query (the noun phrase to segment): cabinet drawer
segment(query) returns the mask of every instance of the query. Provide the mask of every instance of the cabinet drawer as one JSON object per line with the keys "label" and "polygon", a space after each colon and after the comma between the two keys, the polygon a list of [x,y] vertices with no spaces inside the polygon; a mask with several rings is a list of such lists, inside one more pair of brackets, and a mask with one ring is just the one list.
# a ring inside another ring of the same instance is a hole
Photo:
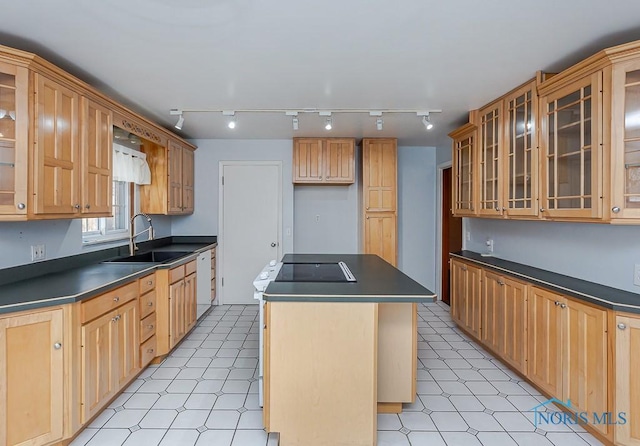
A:
{"label": "cabinet drawer", "polygon": [[150,337],[155,334],[156,330],[156,315],[157,314],[153,313],[140,321],[140,340],[142,344]]}
{"label": "cabinet drawer", "polygon": [[155,288],[156,282],[155,272],[154,274],[149,275],[140,279],[139,282],[139,291],[140,295],[144,294]]}
{"label": "cabinet drawer", "polygon": [[189,275],[196,272],[197,266],[197,262],[198,261],[194,260],[185,265],[186,270],[185,275]]}
{"label": "cabinet drawer", "polygon": [[177,267],[170,270],[169,273],[169,279],[170,283],[174,283],[181,279],[185,276],[185,265],[182,265]]}
{"label": "cabinet drawer", "polygon": [[94,298],[82,303],[81,307],[82,323],[85,323],[98,317],[120,306],[125,303],[137,298],[138,294],[138,283],[136,281],[129,284]]}
{"label": "cabinet drawer", "polygon": [[140,346],[140,366],[143,367],[147,366],[156,356],[156,336],[154,335],[146,341]]}
{"label": "cabinet drawer", "polygon": [[156,307],[156,291],[154,290],[140,297],[139,301],[140,309],[140,316],[142,320],[144,318],[155,311]]}

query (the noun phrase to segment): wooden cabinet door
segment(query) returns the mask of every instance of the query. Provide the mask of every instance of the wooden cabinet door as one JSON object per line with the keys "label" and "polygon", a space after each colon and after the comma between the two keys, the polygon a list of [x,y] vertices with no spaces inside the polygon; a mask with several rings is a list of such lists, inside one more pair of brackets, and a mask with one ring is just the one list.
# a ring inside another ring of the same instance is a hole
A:
{"label": "wooden cabinet door", "polygon": [[195,176],[194,167],[195,169],[194,160],[194,151],[187,148],[183,148],[182,167],[183,171],[182,176],[182,213],[189,214],[194,212],[194,184]]}
{"label": "wooden cabinet door", "polygon": [[182,338],[186,332],[185,317],[185,284],[184,280],[181,280],[169,286],[169,328],[170,348],[173,348]]}
{"label": "wooden cabinet door", "polygon": [[82,412],[82,423],[86,422],[102,409],[105,404],[114,396],[117,390],[116,367],[115,367],[118,345],[116,312],[112,311],[82,326],[82,394],[81,398]]}
{"label": "wooden cabinet door", "polygon": [[118,389],[123,387],[136,375],[139,370],[139,326],[138,305],[138,301],[133,301],[119,308],[116,312],[117,324],[116,322],[117,332],[117,381]]}
{"label": "wooden cabinet door", "polygon": [[0,62],[0,96],[3,109],[0,116],[0,215],[20,215],[24,216],[27,212],[27,163],[29,119],[28,104],[28,69]]}
{"label": "wooden cabinet door", "polygon": [[598,219],[602,217],[603,178],[601,117],[602,73],[598,72],[581,80],[540,98],[541,104],[541,192],[541,215],[547,217],[589,219]]}
{"label": "wooden cabinet door", "polygon": [[620,445],[627,446],[640,446],[640,354],[640,317],[628,315],[618,315],[616,319],[615,337],[616,341],[615,359],[616,381],[616,405],[614,413],[625,412],[627,419],[626,424],[618,424],[615,428],[615,442]]}
{"label": "wooden cabinet door", "polygon": [[479,111],[480,121],[480,133],[478,145],[479,169],[480,178],[478,214],[493,217],[502,215],[502,168],[501,164],[502,134],[502,100]]}
{"label": "wooden cabinet door", "polygon": [[168,150],[168,185],[169,189],[168,194],[168,212],[170,213],[177,214],[182,213],[183,209],[183,182],[183,149],[181,146],[170,140]]}
{"label": "wooden cabinet door", "polygon": [[452,260],[452,293],[451,306],[452,318],[471,333],[479,339],[481,335],[481,277],[482,271],[479,267],[472,266],[462,262]]}
{"label": "wooden cabinet door", "polygon": [[324,181],[327,183],[350,184],[355,182],[355,141],[352,139],[329,139],[324,142],[324,173],[325,177]]}
{"label": "wooden cabinet door", "polygon": [[81,211],[79,192],[80,186],[79,135],[79,94],[40,75],[35,74],[36,94],[36,121],[33,172],[34,214],[50,214],[65,215],[70,217],[79,216]]}
{"label": "wooden cabinet door", "polygon": [[482,320],[481,341],[491,349],[497,353],[502,355],[502,344],[503,340],[506,335],[504,321],[506,317],[504,305],[504,291],[502,283],[502,277],[492,272],[484,270],[482,276],[482,293],[481,308]]}
{"label": "wooden cabinet door", "polygon": [[[570,400],[572,406],[577,412],[598,413],[608,413],[608,379],[607,366],[608,362],[607,341],[607,311],[584,304],[568,298],[560,307],[564,322],[564,346],[563,369],[564,373],[563,390],[563,401]],[[593,427],[599,430],[606,436],[609,426],[605,424],[593,424]]]}
{"label": "wooden cabinet door", "polygon": [[476,125],[468,124],[449,134],[453,141],[452,166],[452,209],[453,215],[459,217],[473,215],[477,213],[476,199],[477,187],[476,159],[477,133]]}
{"label": "wooden cabinet door", "polygon": [[537,135],[538,97],[536,89],[537,84],[535,80],[504,98],[505,107],[504,152],[503,165],[504,179],[503,203],[506,215],[511,216],[534,216],[538,214],[538,149]]}
{"label": "wooden cabinet door", "polygon": [[498,284],[503,288],[502,304],[505,316],[502,322],[503,326],[504,337],[500,340],[503,359],[519,371],[526,375],[527,366],[527,284],[504,277],[503,276]]}
{"label": "wooden cabinet door", "polygon": [[394,266],[397,264],[397,242],[396,238],[397,230],[397,218],[395,213],[387,212],[381,212],[379,213],[367,213],[365,216],[365,245],[364,249],[367,254],[375,254]]}
{"label": "wooden cabinet door", "polygon": [[294,138],[293,155],[293,183],[318,183],[323,181],[323,140],[315,138]]}
{"label": "wooden cabinet door", "polygon": [[185,334],[194,327],[197,320],[197,273],[192,273],[184,279],[185,286],[184,290],[185,302],[185,308],[184,312],[185,318]]}
{"label": "wooden cabinet door", "polygon": [[38,446],[52,443],[62,439],[64,404],[63,394],[64,386],[64,366],[63,351],[65,347],[63,339],[63,309],[7,317],[0,320],[0,444],[9,446],[18,445]]}
{"label": "wooden cabinet door", "polygon": [[112,215],[112,161],[113,145],[112,141],[113,123],[111,110],[83,97],[81,101],[82,115],[82,171],[81,176],[83,185],[81,195],[82,213],[91,216],[98,214],[103,215]]}
{"label": "wooden cabinet door", "polygon": [[397,172],[397,141],[394,139],[363,139],[363,192],[365,212],[395,212],[397,209],[397,182],[396,178]]}
{"label": "wooden cabinet door", "polygon": [[528,302],[528,377],[545,392],[553,396],[562,395],[562,323],[562,314],[559,307],[564,301],[563,297],[551,292],[534,287],[530,287]]}
{"label": "wooden cabinet door", "polygon": [[637,117],[640,113],[640,60],[635,58],[629,61],[614,64],[612,75],[612,106],[611,133],[612,139],[611,150],[612,184],[611,219],[640,219],[640,129],[637,124]]}

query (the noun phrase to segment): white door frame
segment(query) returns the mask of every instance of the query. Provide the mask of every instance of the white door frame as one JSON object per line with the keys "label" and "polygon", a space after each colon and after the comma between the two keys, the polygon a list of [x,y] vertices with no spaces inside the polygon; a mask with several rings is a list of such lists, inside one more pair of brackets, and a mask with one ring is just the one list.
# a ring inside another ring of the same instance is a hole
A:
{"label": "white door frame", "polygon": [[224,288],[222,285],[222,270],[219,266],[224,264],[224,219],[223,212],[224,206],[223,175],[225,166],[276,166],[278,169],[278,192],[277,196],[278,208],[278,229],[277,252],[277,261],[282,257],[282,161],[272,160],[274,161],[219,161],[219,176],[218,185],[219,189],[218,210],[218,234],[217,239],[218,247],[216,255],[216,269],[217,273],[216,282],[216,289],[218,306],[224,304]]}
{"label": "white door frame", "polygon": [[436,239],[438,242],[436,248],[436,280],[435,291],[438,297],[438,300],[442,300],[442,263],[442,246],[443,242],[442,237],[442,207],[443,193],[442,188],[443,174],[443,170],[452,166],[452,161],[448,161],[437,165],[437,185],[438,191],[436,201]]}

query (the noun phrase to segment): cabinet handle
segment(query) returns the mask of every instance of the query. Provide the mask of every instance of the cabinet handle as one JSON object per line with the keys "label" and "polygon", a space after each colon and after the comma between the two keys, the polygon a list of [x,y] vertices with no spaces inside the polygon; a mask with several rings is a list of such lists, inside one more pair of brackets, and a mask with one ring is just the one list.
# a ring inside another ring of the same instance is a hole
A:
{"label": "cabinet handle", "polygon": [[498,285],[503,286],[504,286],[505,283],[501,280],[498,280]]}
{"label": "cabinet handle", "polygon": [[620,211],[620,207],[615,206],[612,208],[612,212],[615,213],[619,213]]}
{"label": "cabinet handle", "polygon": [[498,206],[496,206],[495,209],[496,212],[500,212],[500,207]]}
{"label": "cabinet handle", "polygon": [[154,306],[153,305],[153,302],[149,302],[147,305],[150,307]]}
{"label": "cabinet handle", "polygon": [[370,217],[368,216],[366,217],[367,221]]}
{"label": "cabinet handle", "polygon": [[148,325],[148,329],[150,329],[150,330],[154,328],[154,326],[155,325],[152,324]]}
{"label": "cabinet handle", "polygon": [[152,285],[153,283],[153,281],[149,280],[147,283],[148,285]]}
{"label": "cabinet handle", "polygon": [[561,303],[560,306],[561,309],[564,309],[568,306],[564,303]]}
{"label": "cabinet handle", "polygon": [[112,322],[114,322],[114,323],[120,320],[121,319],[121,315],[116,315],[116,316],[112,318]]}
{"label": "cabinet handle", "polygon": [[119,302],[120,298],[117,296],[113,298],[114,303],[115,302]]}
{"label": "cabinet handle", "polygon": [[467,269],[468,269],[466,265],[463,265],[462,268],[463,271],[467,271]]}
{"label": "cabinet handle", "polygon": [[90,207],[90,204],[86,204],[85,207],[86,209],[90,209],[91,205]]}
{"label": "cabinet handle", "polygon": [[77,211],[78,210],[81,208],[80,204],[75,204],[74,207]]}
{"label": "cabinet handle", "polygon": [[147,352],[148,353],[153,353],[154,351],[154,349],[150,348],[152,349],[148,349]]}
{"label": "cabinet handle", "polygon": [[554,301],[554,305],[557,306],[561,305],[560,304],[560,302],[558,301]]}
{"label": "cabinet handle", "polygon": [[320,176],[319,179],[322,180],[323,178],[323,176]]}
{"label": "cabinet handle", "polygon": [[62,345],[60,342],[57,342],[53,345],[54,349],[58,350],[61,349]]}
{"label": "cabinet handle", "polygon": [[367,205],[366,210],[369,210],[369,206],[368,207]]}
{"label": "cabinet handle", "polygon": [[25,208],[26,207],[24,203],[19,203],[18,202],[17,207],[20,210],[24,210]]}
{"label": "cabinet handle", "polygon": [[618,329],[623,330],[627,329],[626,328],[626,325],[624,323],[621,323],[617,324]]}

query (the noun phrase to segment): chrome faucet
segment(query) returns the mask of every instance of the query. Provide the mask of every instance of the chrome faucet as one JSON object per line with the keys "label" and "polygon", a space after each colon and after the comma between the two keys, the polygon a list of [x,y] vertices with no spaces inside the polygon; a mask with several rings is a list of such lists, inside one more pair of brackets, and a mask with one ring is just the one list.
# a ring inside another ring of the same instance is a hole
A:
{"label": "chrome faucet", "polygon": [[[135,238],[144,233],[147,232],[149,233],[148,240],[154,240],[154,231],[151,217],[144,213],[139,213],[131,217],[130,224],[129,250],[130,256],[133,256],[138,248],[135,243]],[[142,216],[146,218],[147,222],[149,223],[149,227],[143,230],[136,234],[134,234],[134,221],[137,216]]]}

